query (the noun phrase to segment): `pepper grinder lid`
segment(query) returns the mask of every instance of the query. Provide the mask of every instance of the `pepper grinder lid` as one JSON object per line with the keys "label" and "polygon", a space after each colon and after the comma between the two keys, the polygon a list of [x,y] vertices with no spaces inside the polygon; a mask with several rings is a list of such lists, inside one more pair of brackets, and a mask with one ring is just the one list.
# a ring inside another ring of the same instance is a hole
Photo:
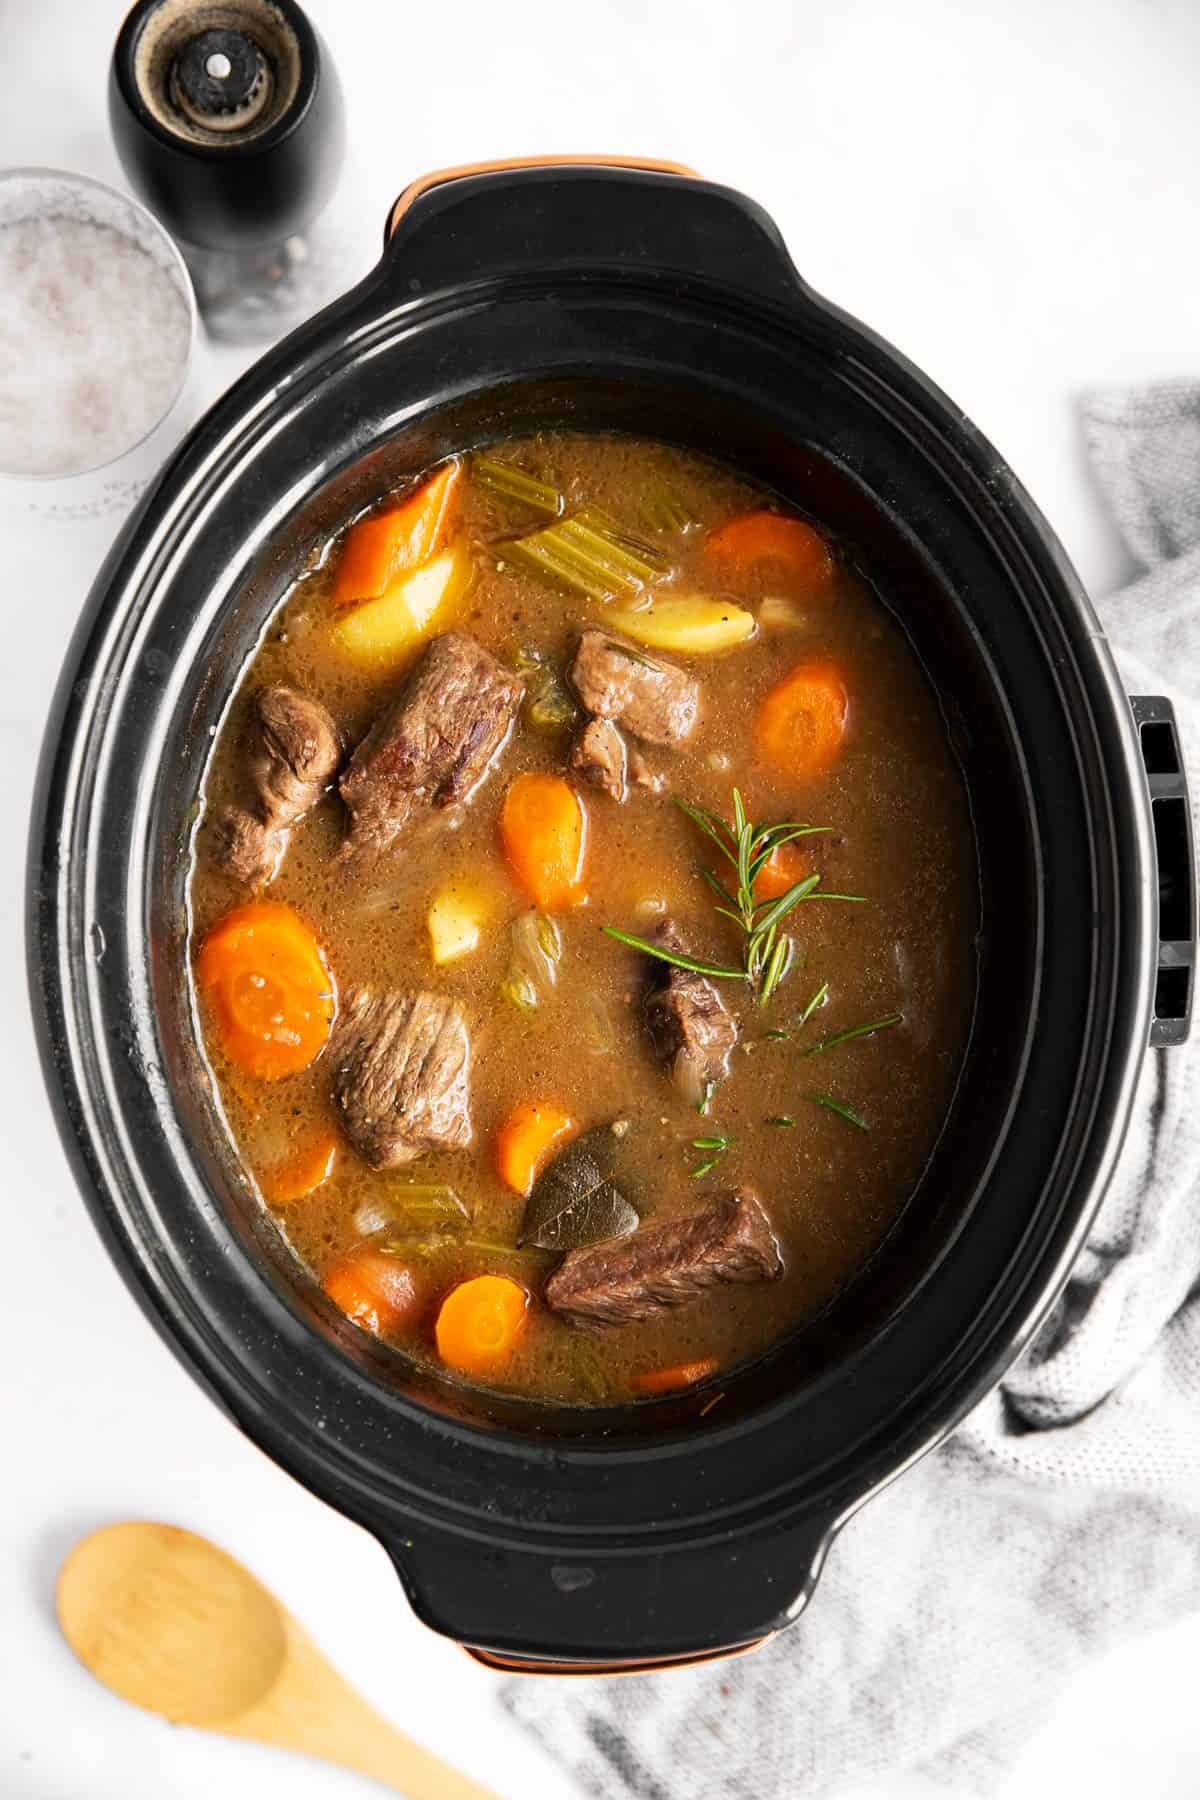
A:
{"label": "pepper grinder lid", "polygon": [[114,51],[109,82],[110,121],[120,160],[131,185],[183,244],[227,253],[263,249],[304,231],[325,206],[336,185],[346,147],[344,109],[336,72],[320,38],[295,0],[139,0],[123,22]]}

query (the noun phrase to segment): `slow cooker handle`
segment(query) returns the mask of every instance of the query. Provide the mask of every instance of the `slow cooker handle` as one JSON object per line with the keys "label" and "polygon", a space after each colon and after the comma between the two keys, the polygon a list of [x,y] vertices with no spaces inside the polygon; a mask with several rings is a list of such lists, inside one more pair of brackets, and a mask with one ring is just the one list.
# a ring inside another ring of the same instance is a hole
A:
{"label": "slow cooker handle", "polygon": [[684,165],[636,158],[566,156],[468,165],[427,174],[406,187],[389,212],[379,276],[409,302],[441,290],[475,286],[496,278],[594,274],[604,269],[623,277],[693,277],[743,291],[754,298],[794,308],[798,292],[804,291],[776,225],[760,207],[739,192],[704,181]]}
{"label": "slow cooker handle", "polygon": [[732,1531],[685,1544],[618,1549],[611,1545],[565,1544],[556,1552],[497,1541],[486,1543],[418,1529],[400,1543],[385,1533],[382,1539],[416,1615],[435,1631],[458,1642],[476,1660],[510,1673],[571,1675],[640,1673],[708,1661],[753,1650],[796,1619],[807,1603],[836,1526],[829,1518],[788,1520],[762,1530]]}
{"label": "slow cooker handle", "polygon": [[1152,809],[1156,857],[1157,895],[1157,968],[1150,1045],[1161,1047],[1177,1046],[1187,1039],[1190,1029],[1197,959],[1197,888],[1191,813],[1185,767],[1172,703],[1163,696],[1132,696],[1131,702]]}

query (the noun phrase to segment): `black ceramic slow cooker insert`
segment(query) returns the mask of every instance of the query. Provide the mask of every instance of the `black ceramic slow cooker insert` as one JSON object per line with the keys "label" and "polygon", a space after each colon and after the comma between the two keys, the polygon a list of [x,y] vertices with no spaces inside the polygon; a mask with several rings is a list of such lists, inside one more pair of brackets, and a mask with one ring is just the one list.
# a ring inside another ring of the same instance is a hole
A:
{"label": "black ceramic slow cooker insert", "polygon": [[[68,657],[46,742],[31,841],[29,957],[46,1078],[79,1183],[109,1249],[156,1326],[243,1429],[303,1483],[380,1538],[421,1618],[492,1659],[523,1667],[629,1666],[715,1653],[754,1642],[798,1616],[841,1521],[952,1428],[1022,1350],[1061,1288],[1112,1172],[1146,1048],[1182,1041],[1190,1009],[1195,917],[1189,815],[1170,704],[1122,692],[1099,622],[1054,536],[1000,457],[920,371],[801,282],[770,219],[744,197],[676,171],[595,162],[457,172],[419,185],[396,205],[382,258],[369,278],[262,360],[202,421],[129,522],[102,569]],[[723,1404],[704,1418],[686,1394],[610,1413],[465,1397],[356,1331],[287,1266],[222,1132],[198,1043],[185,957],[187,852],[211,741],[245,660],[307,553],[350,513],[409,472],[502,434],[570,425],[647,434],[718,456],[814,514],[852,547],[908,630],[942,698],[977,822],[983,921],[976,1022],[956,1103],[918,1191],[880,1255],[832,1309],[733,1380]]]}

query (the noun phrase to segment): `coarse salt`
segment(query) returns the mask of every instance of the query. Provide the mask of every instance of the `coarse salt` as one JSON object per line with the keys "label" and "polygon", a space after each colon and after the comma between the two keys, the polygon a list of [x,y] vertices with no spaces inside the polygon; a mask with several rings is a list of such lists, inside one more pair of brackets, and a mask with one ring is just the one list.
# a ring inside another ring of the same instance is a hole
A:
{"label": "coarse salt", "polygon": [[108,226],[52,216],[22,220],[0,227],[0,471],[19,476],[66,476],[101,467],[139,443],[169,410],[181,386],[190,351],[191,319],[187,302],[166,271],[129,238]]}

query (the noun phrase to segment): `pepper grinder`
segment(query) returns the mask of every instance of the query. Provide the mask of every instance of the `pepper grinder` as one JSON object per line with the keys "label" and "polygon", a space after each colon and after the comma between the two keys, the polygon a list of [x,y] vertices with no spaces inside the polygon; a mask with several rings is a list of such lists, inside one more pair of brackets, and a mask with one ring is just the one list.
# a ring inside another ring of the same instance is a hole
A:
{"label": "pepper grinder", "polygon": [[278,336],[314,312],[348,284],[346,262],[338,243],[333,201],[345,154],[345,117],[338,77],[325,46],[295,0],[138,0],[119,31],[110,70],[108,111],[118,155],[131,186],[174,236],[189,267],[202,316],[213,338],[229,343],[258,343]]}

